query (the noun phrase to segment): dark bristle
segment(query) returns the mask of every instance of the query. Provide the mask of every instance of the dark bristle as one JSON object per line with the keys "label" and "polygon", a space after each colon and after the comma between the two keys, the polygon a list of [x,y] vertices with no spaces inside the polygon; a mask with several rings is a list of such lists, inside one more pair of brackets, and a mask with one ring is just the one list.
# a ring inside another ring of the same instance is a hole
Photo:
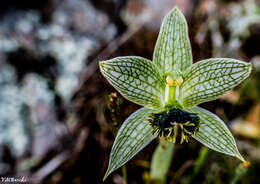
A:
{"label": "dark bristle", "polygon": [[169,129],[174,128],[175,125],[179,125],[182,127],[183,131],[186,136],[189,136],[193,134],[198,130],[199,124],[199,119],[198,115],[194,113],[190,113],[177,108],[173,108],[175,109],[171,109],[168,113],[164,112],[156,114],[153,114],[153,119],[151,122],[152,126],[156,128],[159,133],[159,135],[168,135],[169,131]]}

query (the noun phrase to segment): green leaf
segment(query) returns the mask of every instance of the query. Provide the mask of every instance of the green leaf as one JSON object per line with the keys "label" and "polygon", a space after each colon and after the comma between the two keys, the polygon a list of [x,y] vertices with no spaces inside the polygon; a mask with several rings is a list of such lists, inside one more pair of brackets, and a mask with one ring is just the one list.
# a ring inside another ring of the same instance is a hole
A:
{"label": "green leaf", "polygon": [[127,118],[121,127],[118,132],[110,154],[109,165],[106,173],[104,177],[104,181],[105,180],[107,176],[115,170],[123,165],[139,152],[141,150],[157,136],[154,132],[152,127],[147,119],[149,118],[149,114],[155,112],[154,110],[149,109],[145,108],[141,108]]}
{"label": "green leaf", "polygon": [[99,63],[101,72],[106,78],[110,83],[113,86],[127,99],[133,102],[146,107],[153,108],[159,108],[162,106],[161,102],[163,102],[163,95],[164,85],[161,74],[159,72],[157,67],[150,61],[144,58],[140,57],[132,56],[127,57],[118,57],[107,61],[103,61]]}
{"label": "green leaf", "polygon": [[165,18],[164,18],[156,44],[153,57],[153,61],[158,65],[162,72],[165,74],[172,71],[183,71],[192,64],[192,55],[190,43],[188,35],[188,30],[186,21],[184,16],[176,7],[171,10]]}
{"label": "green leaf", "polygon": [[190,112],[198,114],[198,115],[200,119],[200,124],[199,131],[192,137],[195,139],[200,142],[207,147],[218,152],[219,152],[236,157],[239,159],[244,162],[245,161],[244,159],[240,154],[238,150],[234,139],[231,133],[223,121],[214,114],[202,108],[196,106],[185,110],[187,110]]}
{"label": "green leaf", "polygon": [[184,107],[191,107],[201,103],[209,101],[214,100],[242,82],[242,81],[248,77],[251,71],[251,64],[241,61],[233,59],[225,58],[212,58],[214,59],[209,59],[198,62],[192,65],[185,71],[183,75],[184,81],[181,86],[179,100],[180,104]]}

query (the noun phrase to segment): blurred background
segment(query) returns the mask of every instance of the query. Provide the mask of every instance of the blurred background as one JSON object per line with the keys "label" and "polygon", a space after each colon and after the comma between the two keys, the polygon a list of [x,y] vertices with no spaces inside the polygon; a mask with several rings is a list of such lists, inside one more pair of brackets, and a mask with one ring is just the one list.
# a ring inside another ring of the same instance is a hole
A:
{"label": "blurred background", "polygon": [[[234,135],[242,155],[251,163],[249,167],[240,165],[237,159],[208,150],[199,143],[191,140],[188,144],[176,144],[173,159],[167,178],[167,183],[181,184],[196,183],[202,184],[213,183],[230,183],[253,184],[260,183],[260,44],[260,2],[256,0],[95,0],[10,0],[0,2],[0,177],[25,177],[28,183],[40,183],[97,184],[102,183],[102,179],[108,164],[109,153],[117,130],[125,118],[140,107],[121,97],[101,75],[98,69],[98,61],[118,56],[136,55],[152,59],[152,54],[162,19],[167,12],[176,4],[184,14],[188,22],[194,62],[211,57],[230,57],[253,63],[254,68],[250,78],[218,100],[200,105],[215,113],[225,121]],[[149,165],[152,154],[157,144],[156,139],[129,162],[125,166],[128,183],[133,184],[149,183]],[[117,169],[104,183],[123,184],[122,169]]]}

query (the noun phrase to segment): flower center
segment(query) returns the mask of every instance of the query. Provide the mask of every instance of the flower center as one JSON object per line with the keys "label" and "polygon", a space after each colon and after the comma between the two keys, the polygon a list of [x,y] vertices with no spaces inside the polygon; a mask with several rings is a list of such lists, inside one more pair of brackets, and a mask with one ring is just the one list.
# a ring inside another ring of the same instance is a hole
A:
{"label": "flower center", "polygon": [[188,142],[188,140],[192,134],[193,136],[197,131],[199,127],[199,122],[200,120],[197,114],[184,111],[178,108],[173,108],[168,112],[164,112],[156,114],[151,114],[149,121],[154,129],[154,131],[158,132],[159,137],[163,137],[170,141],[174,142],[175,143],[178,130],[178,128],[179,128],[181,135],[181,143],[184,141]]}
{"label": "flower center", "polygon": [[166,78],[166,81],[167,85],[174,86],[180,86],[181,85],[183,81],[182,77],[178,77],[177,79],[173,79],[169,74]]}
{"label": "flower center", "polygon": [[178,105],[179,90],[179,86],[182,84],[183,80],[183,78],[181,76],[177,75],[168,75],[165,80],[166,80],[165,97],[165,106],[174,107],[176,108]]}

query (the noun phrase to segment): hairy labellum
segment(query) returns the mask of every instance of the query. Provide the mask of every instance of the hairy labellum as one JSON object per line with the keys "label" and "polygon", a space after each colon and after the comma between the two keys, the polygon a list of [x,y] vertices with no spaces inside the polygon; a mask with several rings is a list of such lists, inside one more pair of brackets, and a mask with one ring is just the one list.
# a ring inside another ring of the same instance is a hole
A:
{"label": "hairy labellum", "polygon": [[199,119],[198,115],[194,113],[190,113],[177,108],[173,108],[175,109],[171,109],[168,113],[164,112],[156,114],[152,114],[150,122],[155,130],[156,131],[158,131],[160,137],[165,137],[171,141],[175,142],[177,129],[175,128],[180,127],[181,129],[181,144],[184,140],[187,141],[190,136],[195,134],[199,127]]}

